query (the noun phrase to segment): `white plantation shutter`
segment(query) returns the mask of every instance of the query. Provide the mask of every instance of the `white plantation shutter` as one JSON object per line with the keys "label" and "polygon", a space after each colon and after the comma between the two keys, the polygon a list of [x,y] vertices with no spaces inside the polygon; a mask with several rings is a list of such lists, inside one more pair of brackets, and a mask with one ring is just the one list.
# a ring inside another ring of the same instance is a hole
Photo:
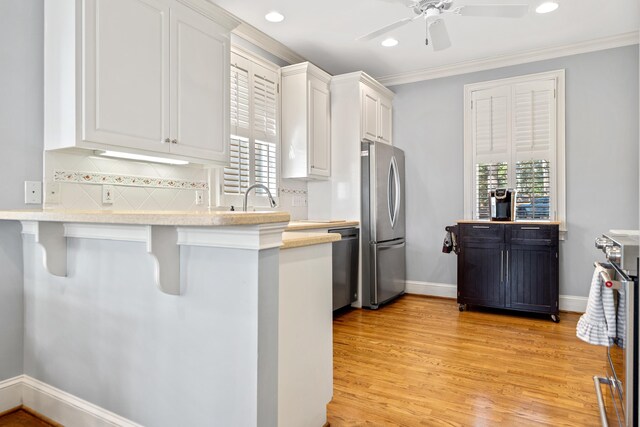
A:
{"label": "white plantation shutter", "polygon": [[556,78],[533,78],[528,81],[510,83],[471,92],[472,105],[469,111],[473,152],[472,156],[474,170],[472,178],[474,189],[472,196],[473,217],[479,219],[490,218],[488,191],[497,188],[513,188],[517,189],[516,219],[553,219],[555,206],[555,182],[557,154],[557,129]]}
{"label": "white plantation shutter", "polygon": [[261,140],[275,143],[277,132],[276,126],[277,114],[277,74],[272,71],[258,65],[254,63],[253,72],[253,98],[254,114],[253,118],[254,132],[254,137]]}
{"label": "white plantation shutter", "polygon": [[230,166],[224,168],[224,193],[229,194],[242,194],[248,188],[250,179],[250,163],[249,140],[245,138],[241,138],[236,136],[232,136],[230,142]]}
{"label": "white plantation shutter", "polygon": [[250,136],[250,107],[251,101],[250,86],[249,82],[251,62],[240,56],[232,53],[230,60],[230,134],[247,138]]}
{"label": "white plantation shutter", "polygon": [[515,188],[518,192],[516,204],[516,219],[545,220],[559,220],[561,231],[566,231],[565,155],[564,132],[565,126],[564,69],[544,73],[465,85],[465,146],[464,150],[465,202],[465,217],[474,219],[487,218],[489,214],[487,190],[498,187]]}
{"label": "white plantation shutter", "polygon": [[555,144],[555,104],[554,99],[555,81],[551,80],[534,82],[515,85],[513,90],[514,106],[514,118],[513,141],[517,160],[528,160],[536,158],[549,158],[549,153]]}
{"label": "white plantation shutter", "polygon": [[[255,177],[255,182],[265,185],[270,190],[273,195],[277,194],[276,169],[277,165],[276,160],[276,144],[262,141],[255,141],[255,159],[254,163]],[[257,189],[258,194],[265,194],[265,191],[261,189]]]}
{"label": "white plantation shutter", "polygon": [[474,128],[475,152],[476,158],[481,161],[504,161],[508,160],[510,151],[509,140],[509,123],[510,119],[509,102],[509,91],[503,88],[473,92],[473,111],[474,117],[473,124]]}
{"label": "white plantation shutter", "polygon": [[[257,183],[263,184],[272,192],[273,196],[277,196],[278,128],[278,73],[232,51],[230,69],[231,73],[230,88],[230,165],[224,169],[223,186],[223,196],[242,195],[250,185]],[[267,195],[263,189],[257,189],[254,195],[261,196]],[[238,198],[226,198],[227,203],[238,203]]]}
{"label": "white plantation shutter", "polygon": [[508,186],[510,169],[509,162],[511,152],[510,139],[510,90],[505,87],[473,92],[472,98],[473,102],[473,118],[472,122],[474,145],[475,149],[474,156],[475,174],[474,179],[475,189],[474,196],[476,217],[480,219],[488,219],[490,215],[490,202],[489,191],[498,188],[504,188]]}
{"label": "white plantation shutter", "polygon": [[515,151],[514,155],[515,171],[515,187],[518,192],[516,214],[517,219],[552,219],[553,191],[553,171],[552,167],[555,163],[556,126],[555,80],[542,80],[514,85],[513,89],[514,109],[513,142]]}

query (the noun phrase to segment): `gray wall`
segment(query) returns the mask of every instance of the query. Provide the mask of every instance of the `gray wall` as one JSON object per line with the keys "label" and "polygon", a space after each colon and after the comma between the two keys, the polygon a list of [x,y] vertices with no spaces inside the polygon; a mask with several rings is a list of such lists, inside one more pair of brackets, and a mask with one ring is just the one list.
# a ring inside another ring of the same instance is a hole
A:
{"label": "gray wall", "polygon": [[[0,209],[24,208],[23,181],[28,180],[41,181],[42,175],[43,122],[43,0],[1,0],[0,5],[0,133],[0,184]],[[0,221],[0,381],[23,373],[23,275],[21,227],[18,223]]]}
{"label": "gray wall", "polygon": [[612,228],[627,229],[638,228],[638,89],[638,45],[572,56],[398,86],[390,88],[397,94],[394,103],[394,144],[407,152],[406,178],[407,186],[407,274],[410,281],[456,284],[456,256],[441,254],[444,227],[463,217],[463,86],[467,84],[558,69],[566,69],[566,120],[567,236],[561,247],[560,293],[564,295],[587,296],[593,261],[603,257],[593,246],[594,237]]}

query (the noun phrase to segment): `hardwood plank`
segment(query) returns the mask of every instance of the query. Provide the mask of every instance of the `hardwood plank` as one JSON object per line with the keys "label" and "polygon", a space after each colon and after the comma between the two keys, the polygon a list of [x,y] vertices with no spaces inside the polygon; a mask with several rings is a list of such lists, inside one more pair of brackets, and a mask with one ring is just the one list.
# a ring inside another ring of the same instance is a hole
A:
{"label": "hardwood plank", "polygon": [[55,425],[49,423],[34,415],[33,415],[23,408],[21,408],[12,412],[0,417],[0,426],[3,427],[15,426],[16,427],[52,427]]}
{"label": "hardwood plank", "polygon": [[334,397],[328,408],[328,420],[331,426],[493,426],[598,426],[599,418],[592,377],[605,372],[605,348],[586,344],[575,337],[575,327],[580,315],[562,312],[561,323],[555,324],[546,316],[532,316],[486,310],[458,311],[456,301],[412,295],[407,295],[377,311],[353,310],[340,314],[334,320]]}

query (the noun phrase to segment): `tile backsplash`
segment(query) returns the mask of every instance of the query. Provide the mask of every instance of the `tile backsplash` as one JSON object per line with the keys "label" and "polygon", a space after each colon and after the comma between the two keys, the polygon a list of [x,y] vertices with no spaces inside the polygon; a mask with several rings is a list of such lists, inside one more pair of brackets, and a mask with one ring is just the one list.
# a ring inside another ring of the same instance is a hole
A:
{"label": "tile backsplash", "polygon": [[[44,151],[45,208],[101,210],[196,210],[207,209],[209,205],[209,193],[208,170],[200,167],[192,166],[179,166],[106,158],[77,152]],[[110,185],[113,189],[113,202],[108,204],[103,203],[103,185]],[[196,191],[201,192],[203,197],[201,206],[196,204]],[[52,196],[51,190],[58,190],[58,194]]]}
{"label": "tile backsplash", "polygon": [[279,203],[278,210],[282,210],[290,212],[292,220],[301,220],[308,219],[308,197],[307,182],[287,179],[282,179],[280,183],[279,194]]}

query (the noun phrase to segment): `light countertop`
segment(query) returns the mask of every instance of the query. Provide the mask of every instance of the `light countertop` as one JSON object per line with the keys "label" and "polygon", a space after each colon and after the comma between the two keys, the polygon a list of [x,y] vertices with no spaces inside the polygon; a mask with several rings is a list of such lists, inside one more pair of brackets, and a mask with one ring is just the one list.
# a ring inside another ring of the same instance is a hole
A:
{"label": "light countertop", "polygon": [[115,224],[158,225],[189,226],[231,226],[254,225],[272,223],[288,223],[291,215],[287,212],[267,211],[246,212],[218,211],[114,211],[88,210],[38,210],[8,210],[0,211],[0,220],[11,220],[86,223]]}
{"label": "light countertop", "polygon": [[294,231],[316,229],[345,228],[343,227],[357,227],[361,224],[357,221],[347,221],[343,220],[327,221],[317,221],[291,221],[285,230],[286,231]]}
{"label": "light countertop", "polygon": [[282,238],[283,245],[279,249],[288,249],[319,244],[330,243],[341,240],[341,235],[334,233],[323,233],[301,232],[284,232]]}

